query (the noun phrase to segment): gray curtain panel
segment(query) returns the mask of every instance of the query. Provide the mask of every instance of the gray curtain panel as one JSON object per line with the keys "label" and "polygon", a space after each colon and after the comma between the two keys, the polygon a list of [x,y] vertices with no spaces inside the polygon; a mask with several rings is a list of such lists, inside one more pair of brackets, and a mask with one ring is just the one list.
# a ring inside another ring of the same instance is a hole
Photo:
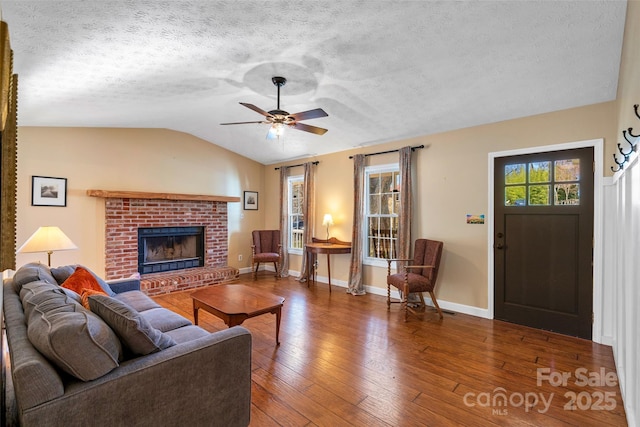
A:
{"label": "gray curtain panel", "polygon": [[362,273],[363,251],[362,242],[363,238],[362,234],[362,230],[364,215],[364,179],[365,155],[358,154],[354,156],[354,208],[352,238],[352,247],[350,268],[347,293],[354,295],[364,295],[366,293],[362,279]]}
{"label": "gray curtain panel", "polygon": [[288,168],[284,167],[280,167],[280,208],[281,206],[280,215],[280,239],[282,246],[282,252],[280,266],[280,277],[288,277],[289,273],[289,266],[288,243],[289,243],[288,224]]}
{"label": "gray curtain panel", "polygon": [[308,267],[308,262],[306,254],[306,244],[311,242],[314,234],[315,214],[315,172],[313,162],[304,163],[304,203],[303,208],[304,224],[303,239],[305,243],[305,250],[303,251],[303,255],[300,274],[298,280],[302,282],[306,281],[308,277],[307,271]]}

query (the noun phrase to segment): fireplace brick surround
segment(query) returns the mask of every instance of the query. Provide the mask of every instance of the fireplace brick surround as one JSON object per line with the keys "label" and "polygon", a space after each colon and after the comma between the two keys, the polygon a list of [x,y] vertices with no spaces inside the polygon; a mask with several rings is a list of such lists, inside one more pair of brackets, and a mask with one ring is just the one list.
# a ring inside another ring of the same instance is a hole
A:
{"label": "fireplace brick surround", "polygon": [[157,295],[179,290],[191,289],[207,285],[232,282],[238,279],[239,270],[227,265],[228,249],[227,201],[195,200],[169,200],[134,198],[105,198],[106,231],[105,242],[105,267],[107,280],[131,276],[138,272],[137,231],[138,227],[205,226],[205,254],[204,267],[199,267],[163,273],[148,274],[141,276],[141,290],[150,295]]}

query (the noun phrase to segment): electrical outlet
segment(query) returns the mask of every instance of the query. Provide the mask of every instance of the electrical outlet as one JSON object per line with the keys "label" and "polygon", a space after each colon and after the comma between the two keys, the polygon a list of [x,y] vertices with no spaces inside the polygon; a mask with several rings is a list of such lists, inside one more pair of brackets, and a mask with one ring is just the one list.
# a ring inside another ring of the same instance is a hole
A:
{"label": "electrical outlet", "polygon": [[243,260],[243,256],[244,255],[240,254],[238,256],[238,261],[242,261]]}

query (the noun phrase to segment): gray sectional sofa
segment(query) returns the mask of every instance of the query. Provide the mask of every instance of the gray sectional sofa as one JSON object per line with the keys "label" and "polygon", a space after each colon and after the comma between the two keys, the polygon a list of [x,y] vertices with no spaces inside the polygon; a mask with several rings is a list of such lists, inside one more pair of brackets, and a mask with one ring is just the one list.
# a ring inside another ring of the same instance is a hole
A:
{"label": "gray sectional sofa", "polygon": [[61,286],[75,270],[75,265],[50,270],[46,265],[32,263],[21,267],[3,286],[3,305],[6,333],[10,355],[10,365],[18,419],[22,426],[245,426],[250,422],[251,391],[251,335],[245,328],[236,327],[212,333],[192,324],[188,319],[160,306],[140,291],[138,279],[105,282],[93,275],[107,295],[88,295],[85,300],[90,310],[82,305],[80,295]]}

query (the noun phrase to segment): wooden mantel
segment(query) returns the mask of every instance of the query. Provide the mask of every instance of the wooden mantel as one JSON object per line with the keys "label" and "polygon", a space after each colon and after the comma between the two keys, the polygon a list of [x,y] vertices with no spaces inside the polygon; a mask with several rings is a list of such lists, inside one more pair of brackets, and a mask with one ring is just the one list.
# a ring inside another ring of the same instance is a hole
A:
{"label": "wooden mantel", "polygon": [[240,202],[240,197],[191,194],[164,193],[148,192],[126,191],[115,191],[91,189],[87,191],[87,195],[92,197],[111,198],[151,199],[172,200],[203,201],[226,202]]}

